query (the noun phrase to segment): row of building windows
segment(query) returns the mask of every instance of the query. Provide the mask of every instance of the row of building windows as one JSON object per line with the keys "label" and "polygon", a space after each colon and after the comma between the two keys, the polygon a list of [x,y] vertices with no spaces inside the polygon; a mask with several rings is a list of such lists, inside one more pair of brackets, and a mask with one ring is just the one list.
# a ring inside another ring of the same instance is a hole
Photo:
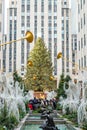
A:
{"label": "row of building windows", "polygon": [[79,51],[86,46],[86,35],[84,33],[84,38],[81,38],[80,42],[79,40],[78,43],[78,49]]}
{"label": "row of building windows", "polygon": [[[49,3],[48,6],[48,12],[52,12],[52,3]],[[34,12],[38,12],[37,2],[35,2],[34,7]],[[22,3],[21,8],[21,12],[25,12],[25,4]],[[41,2],[41,12],[44,12],[44,2]],[[30,12],[30,5],[31,4],[27,3],[26,8],[27,8],[27,12]],[[57,5],[58,4],[54,3],[54,8],[53,12],[57,12]]]}
{"label": "row of building windows", "polygon": [[[13,68],[15,72],[16,68],[16,43],[14,43],[14,62],[12,63],[12,45],[13,44],[9,45],[9,72],[12,72],[12,64],[13,64],[13,67],[15,68]],[[9,24],[10,33],[9,36],[9,41],[12,41],[12,35],[14,35],[14,40],[16,40],[16,35],[17,25],[17,21],[15,19],[13,24],[11,19],[10,21]],[[12,32],[12,27],[14,24],[14,32]]]}
{"label": "row of building windows", "polygon": [[79,23],[78,24],[78,31],[79,33],[81,28],[82,29],[84,24],[84,27],[86,23],[85,12],[83,15],[83,18],[81,18]]}
{"label": "row of building windows", "polygon": [[64,8],[62,10],[62,18],[64,16],[68,17],[69,15],[69,9],[67,8],[68,9]]}
{"label": "row of building windows", "polygon": [[[17,8],[10,8],[9,12],[10,10],[10,16],[17,16]],[[13,15],[13,13],[14,13],[14,14]]]}
{"label": "row of building windows", "polygon": [[79,14],[81,9],[82,11],[84,4],[85,6],[85,0],[80,0],[80,3],[78,5],[78,12]]}
{"label": "row of building windows", "polygon": [[[24,27],[25,25],[25,16],[21,16],[21,27]],[[27,27],[30,27],[30,16],[27,16]],[[41,27],[44,27],[44,16],[41,16],[42,20],[41,18]],[[34,25],[36,28],[37,26],[37,16],[35,16]],[[58,21],[54,20],[54,29],[58,28],[57,27],[57,22]],[[48,26],[51,27],[52,25],[52,21],[50,19],[48,22]],[[55,32],[54,31],[54,33],[55,33]]]}
{"label": "row of building windows", "polygon": [[86,61],[87,63],[86,56],[84,56],[84,59],[82,56],[80,60],[79,58],[79,69],[83,68],[84,66],[85,68],[87,64]]}

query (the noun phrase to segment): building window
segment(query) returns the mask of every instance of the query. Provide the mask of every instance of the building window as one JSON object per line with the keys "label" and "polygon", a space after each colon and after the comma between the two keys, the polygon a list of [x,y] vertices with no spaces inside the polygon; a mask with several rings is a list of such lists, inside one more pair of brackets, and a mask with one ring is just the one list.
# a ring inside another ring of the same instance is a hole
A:
{"label": "building window", "polygon": [[78,43],[79,47],[78,45],[79,48],[78,49],[80,52],[80,40]]}
{"label": "building window", "polygon": [[70,16],[69,15],[69,12],[67,8],[66,10],[66,17]]}
{"label": "building window", "polygon": [[18,21],[14,20],[14,40],[16,40],[16,32],[17,28],[16,30],[17,26],[17,22]]}
{"label": "building window", "polygon": [[0,33],[1,31],[1,21],[0,23]]}
{"label": "building window", "polygon": [[69,22],[70,21],[66,20],[66,32],[68,32],[69,26]]}
{"label": "building window", "polygon": [[81,10],[82,8],[82,0],[80,0],[81,6]]}
{"label": "building window", "polygon": [[44,22],[45,21],[41,20],[41,27],[44,27]]}
{"label": "building window", "polygon": [[52,0],[49,0],[48,7],[48,12],[50,13],[52,10]]}
{"label": "building window", "polygon": [[58,31],[54,30],[54,35],[58,33],[56,32]]}
{"label": "building window", "polygon": [[10,9],[10,16],[12,16],[12,9]]}
{"label": "building window", "polygon": [[25,5],[21,5],[21,12],[25,12]]}
{"label": "building window", "polygon": [[80,58],[79,60],[79,70],[80,68]]}
{"label": "building window", "polygon": [[44,30],[45,29],[41,28],[41,35],[44,40]]}
{"label": "building window", "polygon": [[12,5],[14,5],[14,1],[12,1]]}
{"label": "building window", "polygon": [[[0,39],[0,43],[1,45],[1,40]],[[1,50],[1,46],[0,47],[0,52]]]}
{"label": "building window", "polygon": [[25,20],[25,16],[21,16],[21,26],[24,27]]}
{"label": "building window", "polygon": [[81,19],[81,30],[82,28],[82,17]]}
{"label": "building window", "polygon": [[80,21],[78,24],[78,32],[80,32]]}
{"label": "building window", "polygon": [[83,0],[83,4],[85,4],[85,0]]}
{"label": "building window", "polygon": [[84,67],[86,67],[86,56],[84,56]]}
{"label": "building window", "polygon": [[34,12],[37,12],[37,0],[35,0],[34,7]]}
{"label": "building window", "polygon": [[24,64],[24,39],[21,43],[21,64]]}
{"label": "building window", "polygon": [[23,37],[24,35],[24,30],[21,30],[21,33]]}
{"label": "building window", "polygon": [[78,3],[78,15],[80,12],[80,7]]}
{"label": "building window", "polygon": [[27,0],[28,5],[30,2],[30,0]]}
{"label": "building window", "polygon": [[21,66],[21,71],[24,71],[24,66]]}
{"label": "building window", "polygon": [[27,12],[30,12],[30,5],[27,4]]}
{"label": "building window", "polygon": [[2,12],[2,4],[0,4],[0,15]]}
{"label": "building window", "polygon": [[62,34],[62,40],[64,40],[64,34]]}
{"label": "building window", "polygon": [[85,12],[83,16],[84,18],[84,26],[85,24]]}
{"label": "building window", "polygon": [[69,15],[69,12],[67,8],[66,10],[66,17],[70,16]]}
{"label": "building window", "polygon": [[37,16],[33,17],[35,18],[34,23],[36,29],[37,26]]}
{"label": "building window", "polygon": [[83,38],[81,38],[81,48],[83,48]]}
{"label": "building window", "polygon": [[42,0],[41,3],[41,12],[44,12],[44,0]]}
{"label": "building window", "polygon": [[25,2],[25,0],[22,0],[22,4],[26,3]]}
{"label": "building window", "polygon": [[64,5],[67,5],[67,2],[64,2]]}
{"label": "building window", "polygon": [[62,9],[62,18],[64,15],[64,9]]}
{"label": "building window", "polygon": [[15,7],[14,12],[14,16],[17,16],[17,9]]}
{"label": "building window", "polygon": [[86,37],[84,33],[84,46],[86,46]]}
{"label": "building window", "polygon": [[30,27],[30,16],[27,16],[27,27]]}
{"label": "building window", "polygon": [[41,16],[41,27],[44,27],[44,16]]}
{"label": "building window", "polygon": [[81,58],[81,66],[83,69],[83,58]]}
{"label": "building window", "polygon": [[57,27],[57,23],[54,23],[54,28]]}
{"label": "building window", "polygon": [[54,0],[54,12],[57,12],[57,0]]}

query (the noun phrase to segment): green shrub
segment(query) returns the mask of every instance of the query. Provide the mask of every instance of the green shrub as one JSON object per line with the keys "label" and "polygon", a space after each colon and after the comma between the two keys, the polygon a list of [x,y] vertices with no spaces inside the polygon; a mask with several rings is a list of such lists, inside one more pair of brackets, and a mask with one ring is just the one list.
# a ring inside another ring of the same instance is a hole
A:
{"label": "green shrub", "polygon": [[18,106],[19,112],[19,118],[20,120],[24,117],[26,113],[25,112],[21,107],[20,105]]}
{"label": "green shrub", "polygon": [[4,126],[0,125],[0,130],[3,130],[3,127]]}
{"label": "green shrub", "polygon": [[12,130],[18,123],[18,122],[15,116],[11,115],[9,116],[7,108],[7,105],[5,103],[4,106],[1,110],[0,117],[0,124],[3,124],[1,125],[0,126],[0,130],[3,130],[5,126],[8,130]]}
{"label": "green shrub", "polygon": [[62,110],[62,106],[58,103],[56,109],[58,110]]}
{"label": "green shrub", "polygon": [[82,125],[83,130],[87,130],[87,121],[85,121]]}
{"label": "green shrub", "polygon": [[28,103],[30,102],[28,101],[25,102],[26,112],[29,112]]}
{"label": "green shrub", "polygon": [[64,114],[63,117],[68,119],[74,123],[76,125],[78,125],[77,118],[77,113],[71,113],[69,114]]}
{"label": "green shrub", "polygon": [[18,122],[15,116],[11,115],[10,115],[7,122],[7,125],[6,125],[9,130],[13,130],[13,127],[14,129],[16,125],[17,127]]}

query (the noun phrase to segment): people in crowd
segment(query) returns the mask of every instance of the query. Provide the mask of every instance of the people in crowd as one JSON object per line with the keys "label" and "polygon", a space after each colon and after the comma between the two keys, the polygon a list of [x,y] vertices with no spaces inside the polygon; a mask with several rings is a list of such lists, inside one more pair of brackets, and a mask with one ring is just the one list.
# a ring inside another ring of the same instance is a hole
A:
{"label": "people in crowd", "polygon": [[35,96],[34,99],[30,100],[29,99],[29,103],[28,106],[30,110],[36,110],[38,108],[49,108],[50,107],[54,110],[55,110],[57,106],[57,102],[55,98],[54,98],[50,100],[45,99],[47,98],[43,99],[37,99]]}

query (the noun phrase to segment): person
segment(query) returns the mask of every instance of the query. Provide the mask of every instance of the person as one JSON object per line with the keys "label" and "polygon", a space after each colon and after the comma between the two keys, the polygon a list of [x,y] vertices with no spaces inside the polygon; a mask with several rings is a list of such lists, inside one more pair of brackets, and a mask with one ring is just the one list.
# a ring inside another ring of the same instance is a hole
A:
{"label": "person", "polygon": [[36,104],[38,103],[38,99],[37,101],[36,97],[34,97],[33,103]]}
{"label": "person", "polygon": [[53,104],[53,109],[56,109],[57,104],[56,106],[56,100],[54,99],[52,100]]}
{"label": "person", "polygon": [[28,107],[30,110],[33,110],[33,101],[31,100],[29,100]]}
{"label": "person", "polygon": [[32,104],[28,104],[29,109],[32,110],[33,110],[33,105]]}

